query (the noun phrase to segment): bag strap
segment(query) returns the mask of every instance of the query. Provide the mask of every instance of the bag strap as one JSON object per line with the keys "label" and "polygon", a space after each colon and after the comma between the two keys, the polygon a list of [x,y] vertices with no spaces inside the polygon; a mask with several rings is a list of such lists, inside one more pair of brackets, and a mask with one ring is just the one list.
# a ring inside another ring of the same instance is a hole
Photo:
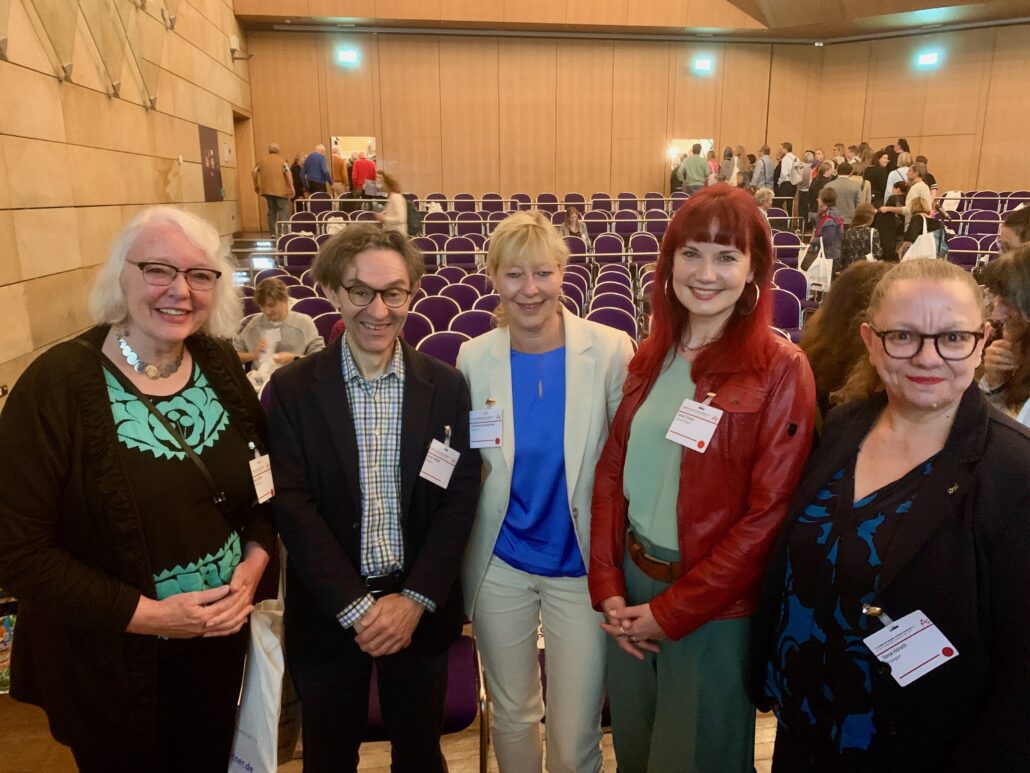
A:
{"label": "bag strap", "polygon": [[181,434],[154,405],[150,398],[145,395],[92,343],[76,337],[73,341],[94,354],[100,360],[102,367],[116,379],[123,388],[138,399],[161,424],[180,448],[198,469],[205,481],[211,493],[213,503],[223,514],[228,512],[228,500],[224,492],[215,482],[209,470],[200,457],[186,441]]}

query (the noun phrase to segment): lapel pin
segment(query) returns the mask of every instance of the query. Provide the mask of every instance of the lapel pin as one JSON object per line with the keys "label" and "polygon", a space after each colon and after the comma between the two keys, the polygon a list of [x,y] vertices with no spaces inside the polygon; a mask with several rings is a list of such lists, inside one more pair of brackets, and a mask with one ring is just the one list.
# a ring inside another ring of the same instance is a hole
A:
{"label": "lapel pin", "polygon": [[953,483],[947,490],[947,495],[952,495],[956,493],[960,488],[958,483]]}

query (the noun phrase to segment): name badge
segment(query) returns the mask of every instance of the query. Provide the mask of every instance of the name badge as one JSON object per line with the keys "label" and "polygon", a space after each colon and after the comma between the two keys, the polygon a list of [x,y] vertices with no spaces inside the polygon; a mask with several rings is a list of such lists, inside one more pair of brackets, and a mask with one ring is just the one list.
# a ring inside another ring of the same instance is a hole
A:
{"label": "name badge", "polygon": [[271,468],[270,457],[266,455],[257,455],[249,461],[250,469],[258,503],[262,504],[272,498],[275,494],[274,485]]}
{"label": "name badge", "polygon": [[502,409],[471,410],[469,415],[470,429],[470,447],[476,449],[500,447],[502,440]]}
{"label": "name badge", "polygon": [[460,457],[460,453],[434,438],[431,443],[420,474],[421,477],[442,488],[447,489],[451,476]]}
{"label": "name badge", "polygon": [[899,685],[904,687],[958,656],[958,651],[935,625],[918,609],[862,640],[879,661],[890,666],[892,676]]}
{"label": "name badge", "polygon": [[699,453],[705,452],[723,415],[723,411],[706,403],[701,403],[688,398],[683,401],[666,435],[667,439]]}

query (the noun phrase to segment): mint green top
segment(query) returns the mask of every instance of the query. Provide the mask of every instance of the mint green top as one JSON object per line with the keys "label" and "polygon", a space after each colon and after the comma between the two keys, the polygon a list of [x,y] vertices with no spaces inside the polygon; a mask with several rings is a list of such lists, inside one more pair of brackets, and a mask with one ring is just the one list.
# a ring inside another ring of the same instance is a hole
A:
{"label": "mint green top", "polygon": [[663,370],[631,422],[624,474],[624,494],[628,501],[628,519],[634,531],[656,545],[675,551],[679,549],[676,510],[680,481],[680,471],[683,447],[665,437],[684,399],[694,397],[695,387],[690,375],[690,365],[674,355],[671,364]]}

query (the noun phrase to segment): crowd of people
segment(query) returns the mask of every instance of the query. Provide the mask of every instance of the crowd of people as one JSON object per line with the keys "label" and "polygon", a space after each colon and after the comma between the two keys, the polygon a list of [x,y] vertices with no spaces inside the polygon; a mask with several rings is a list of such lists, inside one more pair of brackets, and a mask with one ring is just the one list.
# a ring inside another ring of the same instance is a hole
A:
{"label": "crowd of people", "polygon": [[[212,226],[174,207],[144,209],[119,233],[91,293],[95,327],[37,357],[9,394],[0,427],[0,583],[21,600],[11,694],[45,708],[54,737],[70,747],[82,771],[224,770],[229,758],[250,612],[278,535],[285,549],[285,655],[302,704],[305,771],[356,770],[373,670],[396,771],[445,771],[440,745],[450,648],[468,617],[475,632],[492,701],[493,745],[501,771],[600,771],[601,707],[607,687],[619,771],[751,772],[757,707],[776,714],[775,772],[1027,770],[1030,757],[1030,596],[1030,334],[1030,222],[1018,212],[1005,223],[1001,254],[977,279],[946,260],[868,261],[855,256],[890,252],[873,224],[882,207],[899,207],[921,232],[927,210],[882,198],[893,170],[867,149],[838,147],[809,173],[837,164],[819,190],[817,228],[838,232],[842,271],[796,346],[771,330],[773,251],[762,190],[801,186],[788,142],[778,164],[727,147],[721,160],[694,153],[683,161],[683,186],[694,193],[671,219],[657,260],[649,334],[642,342],[569,313],[560,298],[568,251],[558,231],[537,211],[513,213],[492,234],[485,268],[499,297],[496,328],[463,344],[455,369],[410,347],[400,334],[425,266],[422,255],[393,223],[352,223],[322,243],[311,271],[341,315],[343,334],[328,346],[290,311],[281,281],[258,286],[260,314],[243,329],[230,266]],[[240,363],[279,357],[263,411]],[[270,462],[274,487],[252,473],[254,457]],[[850,179],[866,160],[874,178]],[[859,191],[852,211],[834,206]]]}

